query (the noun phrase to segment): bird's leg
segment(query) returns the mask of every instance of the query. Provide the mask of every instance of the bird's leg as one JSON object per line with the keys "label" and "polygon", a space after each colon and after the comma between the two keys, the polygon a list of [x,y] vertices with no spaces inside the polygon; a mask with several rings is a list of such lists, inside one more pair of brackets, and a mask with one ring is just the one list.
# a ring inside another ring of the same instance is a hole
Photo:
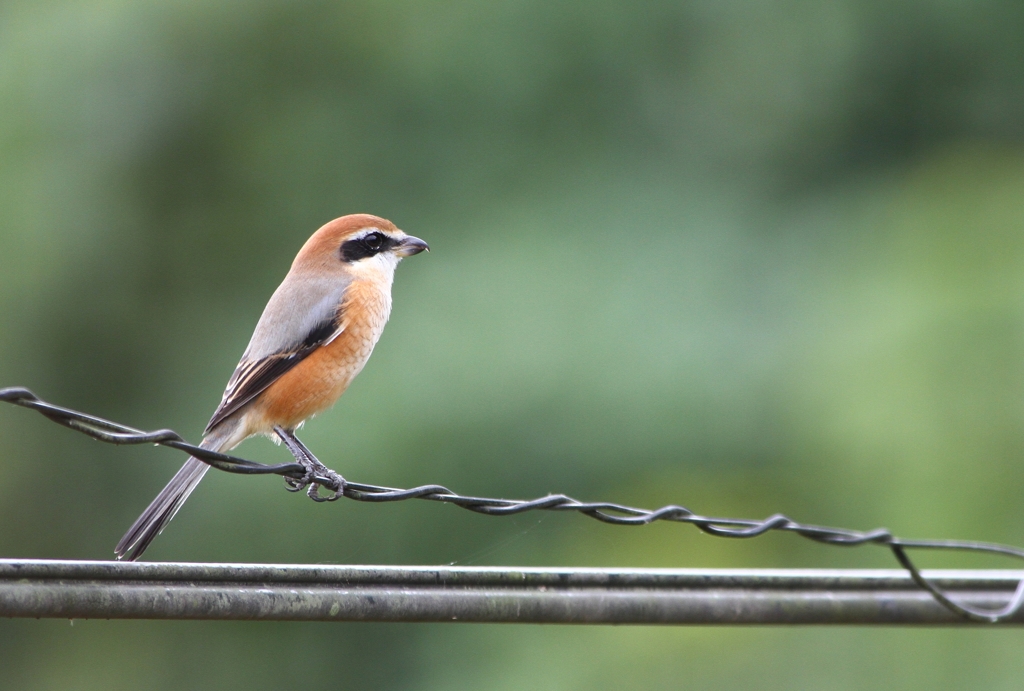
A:
{"label": "bird's leg", "polygon": [[[315,501],[333,501],[343,496],[345,481],[341,475],[323,465],[295,435],[293,431],[287,430],[279,426],[275,426],[274,431],[293,455],[298,463],[303,466],[306,472],[302,478],[297,480],[292,478],[284,477],[290,491],[298,491],[308,486],[307,495]],[[318,492],[321,484],[334,492],[333,496],[321,497]],[[316,481],[317,477],[327,480],[326,482]]]}
{"label": "bird's leg", "polygon": [[316,468],[305,453],[303,447],[298,446],[298,439],[293,435],[286,432],[281,427],[275,427],[275,432],[289,450],[293,455],[298,463],[303,466],[305,473],[301,479],[297,479],[285,476],[284,480],[289,491],[296,492],[310,485],[315,475]]}

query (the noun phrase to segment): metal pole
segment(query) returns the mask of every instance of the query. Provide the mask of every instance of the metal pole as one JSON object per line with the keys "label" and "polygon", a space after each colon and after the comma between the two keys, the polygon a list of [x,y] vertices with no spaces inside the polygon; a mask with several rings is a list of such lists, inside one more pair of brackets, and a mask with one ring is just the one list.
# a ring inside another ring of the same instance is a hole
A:
{"label": "metal pole", "polygon": [[[620,569],[469,567],[405,567],[0,560],[0,617],[350,621],[441,621],[638,624],[972,624],[936,602],[901,570]],[[1003,570],[934,571],[925,574],[958,601],[992,609],[1007,604],[1024,572]],[[1018,612],[1003,624],[1024,624],[1024,613]]]}

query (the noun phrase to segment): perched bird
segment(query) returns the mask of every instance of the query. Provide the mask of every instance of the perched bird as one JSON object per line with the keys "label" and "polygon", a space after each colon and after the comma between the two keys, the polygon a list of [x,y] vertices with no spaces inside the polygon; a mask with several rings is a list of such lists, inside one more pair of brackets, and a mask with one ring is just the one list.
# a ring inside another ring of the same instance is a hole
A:
{"label": "perched bird", "polygon": [[[389,317],[394,270],[401,259],[430,249],[424,241],[403,232],[388,220],[367,214],[354,214],[335,219],[317,230],[300,250],[285,278],[270,299],[206,429],[200,447],[223,452],[233,448],[250,436],[261,434],[279,438],[307,471],[301,480],[286,479],[293,492],[308,486],[310,496],[318,500],[317,489],[321,483],[339,496],[345,485],[340,475],[324,467],[295,436],[295,430],[308,418],[332,406],[364,367]],[[134,523],[114,549],[118,559],[136,560],[169,522],[201,480],[210,466],[191,457]]]}

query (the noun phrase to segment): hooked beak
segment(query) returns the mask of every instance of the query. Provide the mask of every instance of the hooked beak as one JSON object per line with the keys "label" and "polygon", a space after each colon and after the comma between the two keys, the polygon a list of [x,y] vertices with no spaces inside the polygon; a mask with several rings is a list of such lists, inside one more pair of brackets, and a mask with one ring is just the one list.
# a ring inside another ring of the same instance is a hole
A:
{"label": "hooked beak", "polygon": [[414,255],[424,251],[429,251],[429,247],[427,243],[421,239],[413,236],[407,236],[393,251],[401,257],[406,257]]}

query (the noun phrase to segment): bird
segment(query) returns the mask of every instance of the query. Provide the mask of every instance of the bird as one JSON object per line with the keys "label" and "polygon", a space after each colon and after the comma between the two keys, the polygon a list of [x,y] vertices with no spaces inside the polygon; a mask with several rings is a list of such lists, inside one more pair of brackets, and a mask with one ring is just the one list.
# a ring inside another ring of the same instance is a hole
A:
{"label": "bird", "polygon": [[[291,492],[308,487],[308,496],[321,502],[341,497],[346,482],[339,474],[324,467],[294,434],[307,419],[331,407],[364,367],[384,329],[392,308],[391,288],[396,267],[401,259],[430,249],[427,243],[398,229],[391,221],[369,214],[353,214],[337,218],[320,227],[302,246],[283,281],[272,295],[206,429],[199,447],[225,453],[250,437],[261,434],[285,445],[305,471],[303,478],[284,478]],[[136,560],[172,519],[210,467],[192,456],[141,514],[114,549],[118,559]],[[322,497],[317,494],[320,484],[334,492],[334,496]]]}

